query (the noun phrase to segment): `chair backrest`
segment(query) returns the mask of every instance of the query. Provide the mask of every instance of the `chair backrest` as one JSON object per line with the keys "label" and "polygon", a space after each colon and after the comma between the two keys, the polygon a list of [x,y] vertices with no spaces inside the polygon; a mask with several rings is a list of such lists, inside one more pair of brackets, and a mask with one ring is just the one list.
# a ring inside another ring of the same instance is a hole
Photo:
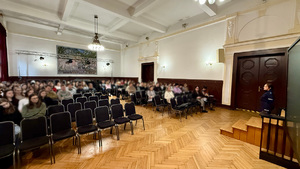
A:
{"label": "chair backrest", "polygon": [[101,95],[100,98],[101,100],[106,99],[108,100],[109,99],[107,95]]}
{"label": "chair backrest", "polygon": [[141,99],[142,98],[141,93],[140,91],[137,91],[135,95],[137,99]]}
{"label": "chair backrest", "polygon": [[74,100],[72,99],[63,99],[61,102],[62,105],[64,105],[65,111],[68,111],[68,106],[67,105],[74,102]]}
{"label": "chair backrest", "polygon": [[77,110],[75,114],[76,120],[76,125],[77,127],[84,126],[88,125],[93,124],[93,116],[92,111],[89,107],[88,109],[78,110]]}
{"label": "chair backrest", "polygon": [[66,111],[65,110],[64,105],[52,105],[48,107],[47,110],[48,116],[50,116],[55,113],[58,113]]}
{"label": "chair backrest", "polygon": [[85,97],[78,97],[76,100],[76,102],[80,102],[82,105],[83,108],[84,104],[87,100],[87,98]]}
{"label": "chair backrest", "polygon": [[101,106],[105,106],[109,107],[109,103],[108,99],[102,99],[104,100],[99,100],[98,103],[99,108]]}
{"label": "chair backrest", "polygon": [[120,100],[118,99],[111,99],[111,105],[120,104]]}
{"label": "chair backrest", "polygon": [[97,97],[99,96],[90,96],[89,99],[89,101],[95,101],[98,106],[98,104],[99,98]]}
{"label": "chair backrest", "polygon": [[97,103],[94,101],[88,101],[84,103],[84,109],[91,109],[92,113],[94,113],[94,109],[97,107]]}
{"label": "chair backrest", "polygon": [[182,97],[181,96],[177,96],[176,98],[177,102],[177,105],[180,105],[184,103]]}
{"label": "chair backrest", "polygon": [[158,95],[154,97],[154,102],[155,106],[163,104],[161,102],[161,99],[159,95]]}
{"label": "chair backrest", "polygon": [[5,122],[0,122],[0,146],[11,144],[13,144],[15,140],[14,123],[11,121],[3,121]]}
{"label": "chair backrest", "polygon": [[92,94],[92,93],[84,93],[83,96],[87,98],[88,98],[93,95]]}
{"label": "chair backrest", "polygon": [[67,130],[72,128],[71,121],[71,117],[70,113],[66,111],[67,112],[52,114],[50,117],[50,127],[52,135],[54,133],[56,133],[62,131]]}
{"label": "chair backrest", "polygon": [[187,97],[188,96],[184,95],[182,97],[183,103],[187,103],[188,102]]}
{"label": "chair backrest", "polygon": [[32,119],[23,119],[20,124],[21,132],[21,141],[25,141],[26,140],[35,138],[43,136],[47,136],[47,123],[46,118],[47,117],[43,116],[41,117],[40,117]]}
{"label": "chair backrest", "polygon": [[146,91],[145,90],[141,90],[141,94],[142,98],[146,98]]}
{"label": "chair backrest", "polygon": [[131,94],[130,96],[132,103],[133,101],[136,105],[137,102],[136,99],[135,94]]}
{"label": "chair backrest", "polygon": [[73,98],[76,102],[76,100],[78,97],[82,97],[82,94],[78,93],[74,94],[73,93]]}
{"label": "chair backrest", "polygon": [[170,98],[171,106],[173,109],[176,107],[176,102],[175,98],[172,98],[171,100]]}
{"label": "chair backrest", "polygon": [[81,110],[82,108],[82,107],[81,103],[77,102],[78,103],[72,103],[68,104],[68,111],[70,112],[72,119],[75,119],[75,113],[77,110]]}
{"label": "chair backrest", "polygon": [[96,96],[100,99],[100,96],[103,94],[100,92],[96,92],[95,95]]}
{"label": "chair backrest", "polygon": [[116,104],[111,106],[112,116],[113,119],[120,118],[118,117],[123,117],[124,115],[123,111],[123,107],[122,104]]}
{"label": "chair backrest", "polygon": [[106,106],[100,106],[102,107],[97,107],[95,110],[95,118],[97,123],[105,121],[110,120],[109,115],[109,108]]}
{"label": "chair backrest", "polygon": [[52,101],[52,105],[59,105],[59,101],[57,99],[53,99]]}
{"label": "chair backrest", "polygon": [[126,103],[125,106],[125,110],[126,116],[133,115],[131,114],[136,114],[135,105],[132,101],[131,103]]}

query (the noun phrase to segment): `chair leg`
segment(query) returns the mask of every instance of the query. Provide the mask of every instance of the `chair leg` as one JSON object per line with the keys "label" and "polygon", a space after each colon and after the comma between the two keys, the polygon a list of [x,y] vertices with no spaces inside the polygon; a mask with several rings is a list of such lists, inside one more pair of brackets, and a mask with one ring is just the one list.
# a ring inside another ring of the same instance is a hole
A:
{"label": "chair leg", "polygon": [[113,127],[112,125],[110,132],[111,135],[112,133]]}
{"label": "chair leg", "polygon": [[180,123],[181,121],[181,115],[182,111],[179,112],[180,118]]}
{"label": "chair leg", "polygon": [[54,146],[54,141],[52,139],[52,145],[51,143],[52,149],[51,147],[52,151],[53,162],[55,165],[55,159],[54,148],[53,144]]}
{"label": "chair leg", "polygon": [[144,131],[145,129],[144,120],[142,116],[143,125]]}
{"label": "chair leg", "polygon": [[49,141],[49,151],[51,164],[52,166],[52,143],[50,139]]}
{"label": "chair leg", "polygon": [[121,139],[119,137],[119,130],[118,125],[115,125],[117,137],[117,140]]}
{"label": "chair leg", "polygon": [[102,146],[102,141],[101,128],[98,132],[99,143],[99,147]]}
{"label": "chair leg", "polygon": [[185,112],[186,120],[187,118],[187,116],[188,108]]}
{"label": "chair leg", "polygon": [[126,122],[124,125],[124,131],[126,128]]}
{"label": "chair leg", "polygon": [[76,136],[78,137],[78,154],[81,154],[81,148],[80,135]]}
{"label": "chair leg", "polygon": [[135,125],[136,127],[137,125],[137,119]]}
{"label": "chair leg", "polygon": [[17,166],[18,164],[17,168],[20,168],[21,159],[20,156],[20,151],[18,149],[17,152],[18,163]]}
{"label": "chair leg", "polygon": [[[15,155],[16,151],[14,149],[13,156],[13,168],[16,169],[16,160],[15,157],[16,159]],[[52,160],[51,163],[52,165]]]}
{"label": "chair leg", "polygon": [[133,129],[133,125],[131,120],[130,122],[131,128],[131,134],[134,135]]}

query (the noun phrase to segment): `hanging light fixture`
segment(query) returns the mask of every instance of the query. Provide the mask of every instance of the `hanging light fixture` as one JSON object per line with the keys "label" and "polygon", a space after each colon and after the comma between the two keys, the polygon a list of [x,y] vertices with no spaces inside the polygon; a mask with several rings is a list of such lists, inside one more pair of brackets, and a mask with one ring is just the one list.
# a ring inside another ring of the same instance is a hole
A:
{"label": "hanging light fixture", "polygon": [[93,39],[93,42],[90,44],[88,46],[89,49],[95,51],[102,51],[104,50],[104,46],[100,43],[98,36],[98,16],[96,15],[94,15],[94,23],[95,35]]}
{"label": "hanging light fixture", "polygon": [[[206,0],[194,0],[196,1],[200,1],[198,2],[202,5],[206,3]],[[207,0],[209,4],[214,4],[216,1],[217,0]],[[225,0],[220,0],[220,2],[223,2]]]}

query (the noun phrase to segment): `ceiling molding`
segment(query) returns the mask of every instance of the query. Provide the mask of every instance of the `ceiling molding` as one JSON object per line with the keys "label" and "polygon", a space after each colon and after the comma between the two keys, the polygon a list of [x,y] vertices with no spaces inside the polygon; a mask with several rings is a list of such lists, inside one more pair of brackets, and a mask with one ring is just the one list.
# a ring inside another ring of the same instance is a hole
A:
{"label": "ceiling molding", "polygon": [[137,17],[151,9],[158,1],[159,0],[138,0],[136,3],[127,9],[131,16]]}
{"label": "ceiling molding", "polygon": [[65,5],[63,10],[63,14],[62,15],[61,20],[66,21],[69,19],[70,15],[75,3],[75,0],[65,0]]}

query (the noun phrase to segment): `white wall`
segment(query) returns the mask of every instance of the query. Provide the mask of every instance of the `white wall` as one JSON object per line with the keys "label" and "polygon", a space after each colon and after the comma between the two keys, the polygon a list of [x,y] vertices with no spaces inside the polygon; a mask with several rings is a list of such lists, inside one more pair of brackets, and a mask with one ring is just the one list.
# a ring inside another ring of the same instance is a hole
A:
{"label": "white wall", "polygon": [[[80,76],[82,77],[87,76],[91,76],[110,77],[112,70],[111,66],[106,66],[106,62],[100,60],[103,59],[113,60],[113,76],[117,77],[120,76],[121,59],[119,51],[113,51],[107,50],[97,53],[97,75],[85,75],[63,74],[57,74],[57,58],[55,57],[46,56],[44,60],[40,61],[38,56],[19,54],[16,53],[16,50],[25,50],[41,52],[50,53],[56,54],[56,45],[64,46],[69,47],[75,48],[88,49],[86,45],[75,44],[53,40],[34,37],[11,33],[8,33],[8,38],[9,70],[9,76],[72,76]],[[46,64],[48,66],[43,66]]]}
{"label": "white wall", "polygon": [[[224,44],[226,33],[226,21],[209,26],[183,33],[164,39],[158,41],[158,53],[156,75],[157,78],[203,79],[210,80],[223,80],[224,68],[223,63],[216,63],[216,55],[217,49],[221,48]],[[146,51],[145,46],[148,44],[144,44],[143,47],[135,46],[123,49],[122,56],[122,76],[129,77],[140,77],[141,75],[140,64],[147,61],[146,57],[144,61],[138,61],[139,55],[143,55],[144,50]],[[212,65],[207,65],[206,62],[212,62]]]}

